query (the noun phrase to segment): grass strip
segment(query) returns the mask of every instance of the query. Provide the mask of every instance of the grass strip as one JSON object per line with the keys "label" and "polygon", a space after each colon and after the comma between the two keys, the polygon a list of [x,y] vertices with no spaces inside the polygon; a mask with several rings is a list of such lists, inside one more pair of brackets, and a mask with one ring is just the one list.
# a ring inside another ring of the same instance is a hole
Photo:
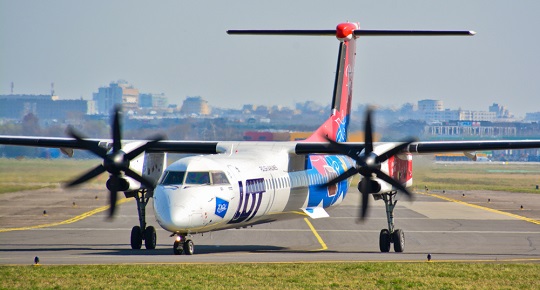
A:
{"label": "grass strip", "polygon": [[439,262],[383,262],[348,262],[344,263],[298,263],[210,264],[136,265],[36,266],[0,266],[0,289],[96,289],[238,289],[416,289],[538,289],[540,285],[540,264],[459,263]]}
{"label": "grass strip", "polygon": [[[25,190],[30,190],[44,188],[56,188],[66,181],[71,180],[84,173],[101,162],[97,159],[80,160],[74,159],[21,159],[23,160],[0,158],[0,193],[15,192]],[[96,184],[104,184],[107,177],[105,173],[97,178],[89,182]]]}

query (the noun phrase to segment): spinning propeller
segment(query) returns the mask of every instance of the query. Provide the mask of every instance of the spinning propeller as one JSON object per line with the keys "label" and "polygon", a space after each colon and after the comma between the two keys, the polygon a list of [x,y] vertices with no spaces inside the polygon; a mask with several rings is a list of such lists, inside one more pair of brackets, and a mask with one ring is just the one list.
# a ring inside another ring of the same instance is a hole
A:
{"label": "spinning propeller", "polygon": [[138,174],[130,168],[130,162],[139,155],[148,149],[151,145],[164,139],[162,136],[155,136],[148,142],[127,153],[122,150],[121,125],[120,118],[121,110],[121,106],[116,106],[114,110],[112,129],[112,149],[108,150],[98,146],[95,142],[89,141],[85,137],[70,126],[67,129],[67,134],[75,139],[82,147],[103,159],[103,164],[99,165],[81,176],[65,185],[67,187],[72,187],[90,180],[105,172],[109,172],[109,178],[106,183],[106,185],[110,193],[109,198],[110,205],[109,212],[109,219],[113,216],[115,211],[118,191],[125,191],[129,189],[129,183],[124,177],[124,175],[129,177],[139,182],[149,189],[155,187],[154,182]]}
{"label": "spinning propeller", "polygon": [[395,147],[380,154],[374,153],[371,115],[372,113],[371,109],[368,109],[366,114],[365,129],[365,141],[364,148],[344,143],[339,143],[326,138],[332,148],[336,151],[351,158],[356,161],[356,166],[351,168],[345,172],[328,182],[325,186],[336,184],[356,174],[361,174],[364,178],[358,183],[358,188],[362,195],[360,215],[360,219],[364,219],[367,213],[369,197],[370,193],[378,192],[381,186],[372,180],[374,176],[388,183],[411,198],[411,193],[400,183],[379,169],[382,163],[398,153],[416,140],[411,138],[407,140]]}

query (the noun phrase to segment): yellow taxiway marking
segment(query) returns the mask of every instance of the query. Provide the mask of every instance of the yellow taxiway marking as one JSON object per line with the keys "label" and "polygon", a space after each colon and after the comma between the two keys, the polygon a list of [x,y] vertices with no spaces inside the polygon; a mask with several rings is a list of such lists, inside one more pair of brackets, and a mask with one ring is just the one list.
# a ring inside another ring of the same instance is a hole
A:
{"label": "yellow taxiway marking", "polygon": [[[0,233],[3,232],[17,231],[28,230],[43,228],[69,224],[82,220],[98,213],[108,210],[110,206],[106,205],[95,209],[74,217],[67,220],[62,221],[53,223],[37,225],[33,226],[13,228],[0,228]],[[117,201],[117,205],[124,203],[131,199],[124,198]]]}
{"label": "yellow taxiway marking", "polygon": [[304,218],[304,220],[307,224],[311,230],[315,237],[316,237],[322,248],[315,251],[323,251],[328,249],[327,245],[325,243],[320,236],[314,227],[310,222],[308,219],[309,218]]}
{"label": "yellow taxiway marking", "polygon": [[502,211],[482,206],[473,204],[443,196],[436,194],[432,194],[420,192],[416,192],[419,194],[430,196],[449,201],[469,206],[475,208],[484,210],[495,213],[504,215],[525,221],[535,224],[536,224],[540,225],[540,221],[522,216]]}

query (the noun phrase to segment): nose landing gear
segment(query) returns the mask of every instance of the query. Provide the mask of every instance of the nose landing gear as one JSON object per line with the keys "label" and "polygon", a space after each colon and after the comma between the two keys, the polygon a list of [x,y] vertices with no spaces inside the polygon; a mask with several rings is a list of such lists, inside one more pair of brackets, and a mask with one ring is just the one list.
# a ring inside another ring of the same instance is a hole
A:
{"label": "nose landing gear", "polygon": [[175,240],[174,244],[173,245],[173,252],[175,255],[179,255],[183,254],[188,255],[193,255],[194,253],[194,243],[184,235],[178,235]]}

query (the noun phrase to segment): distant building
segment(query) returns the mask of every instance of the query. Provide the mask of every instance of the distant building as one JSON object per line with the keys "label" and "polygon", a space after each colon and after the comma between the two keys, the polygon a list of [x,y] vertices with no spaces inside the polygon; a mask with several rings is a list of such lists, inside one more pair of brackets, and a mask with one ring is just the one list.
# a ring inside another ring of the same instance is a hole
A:
{"label": "distant building", "polygon": [[464,110],[460,109],[456,110],[444,109],[443,101],[437,100],[422,100],[418,102],[418,116],[420,120],[424,120],[428,122],[458,121],[495,121],[499,118],[505,118],[502,116],[510,116],[510,114],[506,108],[497,104],[490,105],[489,111],[482,111]]}
{"label": "distant building", "polygon": [[207,101],[203,99],[199,96],[195,96],[191,97],[187,97],[184,101],[180,110],[180,113],[186,115],[193,115],[191,114],[200,115],[209,115],[211,111]]}
{"label": "distant building", "polygon": [[81,100],[60,100],[58,96],[52,95],[29,95],[22,94],[18,95],[0,95],[0,118],[13,119],[21,119],[30,112],[42,120],[50,120],[54,119],[59,120],[64,120],[87,114],[88,110],[88,101],[80,99]]}
{"label": "distant building", "polygon": [[161,94],[143,93],[139,94],[139,107],[142,108],[166,109],[168,105],[168,101],[166,97],[163,93]]}
{"label": "distant building", "polygon": [[502,119],[513,118],[513,114],[511,114],[509,110],[504,106],[500,105],[496,103],[492,103],[494,104],[489,107],[489,112],[493,112],[496,113],[496,117]]}
{"label": "distant building", "polygon": [[518,136],[518,123],[498,123],[475,121],[450,121],[442,123],[427,125],[424,130],[424,134],[431,137],[436,136],[440,137],[444,136],[449,137],[464,137],[468,138],[477,137],[513,137]]}
{"label": "distant building", "polygon": [[444,106],[443,101],[439,100],[425,99],[427,100],[422,100],[418,101],[418,110],[421,111],[425,111],[429,112],[436,111],[444,111]]}
{"label": "distant building", "polygon": [[139,91],[125,81],[124,80],[120,80],[116,82],[111,82],[108,87],[99,87],[98,92],[93,94],[93,99],[96,104],[98,114],[102,114],[107,115],[111,113],[113,109],[116,104],[121,104],[126,111],[133,110],[137,110],[139,106],[138,104],[139,100]]}
{"label": "distant building", "polygon": [[530,113],[526,113],[525,121],[532,122],[540,122],[540,112],[534,112]]}

